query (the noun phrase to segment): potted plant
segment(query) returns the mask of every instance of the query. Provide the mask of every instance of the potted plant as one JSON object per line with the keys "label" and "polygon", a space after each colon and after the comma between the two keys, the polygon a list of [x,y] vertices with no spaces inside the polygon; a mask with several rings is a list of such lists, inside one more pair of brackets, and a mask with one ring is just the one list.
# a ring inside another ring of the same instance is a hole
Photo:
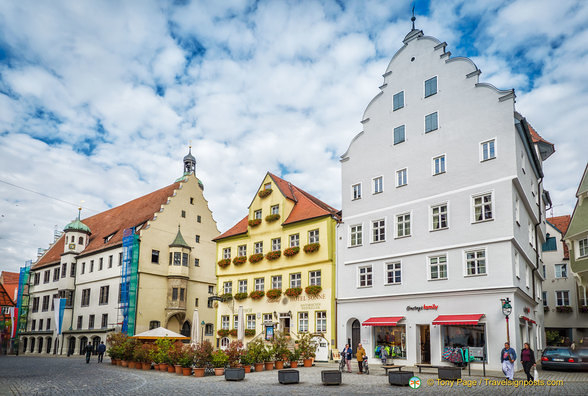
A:
{"label": "potted plant", "polygon": [[295,288],[290,288],[286,289],[285,294],[290,297],[298,297],[302,292],[302,288],[298,287],[293,287]]}
{"label": "potted plant", "polygon": [[245,292],[240,292],[242,293],[237,293],[234,295],[234,299],[238,301],[240,301],[246,299],[248,296],[249,295]]}
{"label": "potted plant", "polygon": [[320,247],[320,244],[318,243],[312,243],[304,246],[303,251],[304,249],[305,253],[312,253],[318,251]]}
{"label": "potted plant", "polygon": [[257,339],[248,343],[247,348],[247,354],[250,358],[250,362],[254,364],[255,372],[259,372],[263,370],[264,365],[265,351],[265,347],[262,339]]}
{"label": "potted plant", "polygon": [[240,265],[244,264],[247,260],[247,257],[245,256],[238,256],[233,259],[233,264],[236,265]]}
{"label": "potted plant", "polygon": [[571,306],[557,306],[556,309],[557,312],[562,313],[571,313],[573,310]]}
{"label": "potted plant", "polygon": [[254,300],[258,300],[264,297],[265,293],[264,291],[258,290],[254,290],[256,291],[252,291],[249,296],[251,298]]}
{"label": "potted plant", "polygon": [[305,289],[306,294],[310,296],[316,296],[322,291],[322,287],[317,285],[309,285],[311,286],[307,286]]}
{"label": "potted plant", "polygon": [[227,329],[219,329],[217,332],[218,336],[222,338],[225,337],[227,337],[229,334],[229,330]]}
{"label": "potted plant", "polygon": [[228,302],[232,300],[233,299],[233,295],[230,293],[225,293],[220,296],[220,297],[222,300],[222,302]]}
{"label": "potted plant", "polygon": [[299,253],[300,249],[299,247],[291,247],[284,250],[284,256],[289,257],[291,257]]}
{"label": "potted plant", "polygon": [[152,347],[149,351],[149,358],[152,363],[155,370],[159,370],[159,364],[160,360],[159,355],[159,349],[157,345],[153,344],[152,343]]}
{"label": "potted plant", "polygon": [[212,353],[212,364],[214,368],[215,374],[215,375],[219,376],[224,374],[224,369],[228,361],[228,356],[223,350],[219,349]]}
{"label": "potted plant", "polygon": [[222,268],[224,268],[230,265],[231,261],[230,259],[223,259],[218,261],[218,266]]}
{"label": "potted plant", "polygon": [[264,257],[263,253],[256,253],[258,254],[254,254],[249,257],[249,262],[253,264],[258,262],[262,260]]}
{"label": "potted plant", "polygon": [[284,369],[284,361],[289,358],[288,341],[286,335],[282,332],[276,332],[272,341],[272,347],[273,357],[275,361],[275,365],[276,369]]}
{"label": "potted plant", "polygon": [[261,224],[261,219],[252,219],[248,221],[248,225],[252,227],[255,227]]}
{"label": "potted plant", "polygon": [[256,334],[254,329],[245,329],[244,335],[247,337],[251,337],[256,335],[254,334]]}
{"label": "potted plant", "polygon": [[238,334],[238,330],[236,329],[231,329],[229,332],[230,335],[234,337],[236,337]]}
{"label": "potted plant", "polygon": [[297,368],[298,366],[298,362],[300,358],[300,350],[297,348],[295,348],[294,351],[289,351],[289,354],[290,368]]}
{"label": "potted plant", "polygon": [[264,198],[268,196],[272,193],[273,190],[270,188],[266,189],[263,189],[259,191],[258,195],[260,198]]}
{"label": "potted plant", "polygon": [[242,355],[240,361],[245,373],[250,373],[251,371],[251,366],[253,362],[250,355],[247,352],[249,351],[245,351]]}
{"label": "potted plant", "polygon": [[111,358],[111,364],[116,364],[122,359],[123,353],[123,349],[122,344],[128,339],[127,335],[120,332],[116,332],[114,333],[110,333],[107,337],[107,343],[110,347],[106,352]]}
{"label": "potted plant", "polygon": [[185,377],[191,375],[192,367],[194,360],[194,355],[195,355],[194,351],[190,345],[185,345],[182,349],[178,361],[182,368],[182,373]]}
{"label": "potted plant", "polygon": [[154,347],[154,345],[150,343],[145,343],[147,344],[142,344],[141,347],[142,351],[141,352],[142,356],[141,365],[142,370],[150,370],[152,365],[151,360],[152,350]]}
{"label": "potted plant", "polygon": [[267,291],[266,296],[269,298],[267,299],[273,300],[277,299],[281,296],[282,292],[282,290],[280,289],[271,289]]}
{"label": "potted plant", "polygon": [[[182,370],[181,369],[181,365],[179,365],[179,362],[184,344],[180,341],[175,341],[177,342],[173,343],[169,349],[168,354],[166,360],[168,367],[167,371],[170,373],[174,373],[181,374]],[[177,366],[177,371],[176,369]]]}
{"label": "potted plant", "polygon": [[265,258],[270,261],[278,260],[277,259],[281,256],[281,251],[279,250],[275,250],[277,251],[271,251],[266,254]]}
{"label": "potted plant", "polygon": [[263,354],[263,358],[265,366],[265,370],[273,370],[274,368],[274,350],[273,346],[269,345],[264,348]]}
{"label": "potted plant", "polygon": [[122,347],[122,357],[123,367],[128,367],[128,362],[132,361],[133,358],[134,348],[136,344],[136,340],[134,339],[128,338],[123,342]]}
{"label": "potted plant", "polygon": [[280,215],[278,214],[270,214],[265,217],[266,222],[274,222],[280,219]]}
{"label": "potted plant", "polygon": [[205,372],[205,368],[211,363],[211,358],[213,350],[212,344],[207,340],[206,340],[198,344],[194,352],[194,366],[195,364],[194,372],[194,376],[199,377],[203,377]]}
{"label": "potted plant", "polygon": [[168,362],[170,351],[173,345],[173,341],[169,339],[160,338],[155,341],[155,345],[156,345],[158,349],[157,356],[159,363],[159,367],[160,371],[167,372],[168,368]]}
{"label": "potted plant", "polygon": [[228,367],[225,370],[225,380],[236,381],[244,379],[245,375],[245,369],[241,365],[241,359],[244,354],[243,343],[240,341],[232,341],[229,345],[225,352],[227,356],[227,363]]}
{"label": "potted plant", "polygon": [[300,352],[301,358],[303,359],[304,367],[312,367],[312,359],[315,357],[316,345],[310,341],[312,337],[310,333],[304,333],[299,337],[298,342],[298,348]]}

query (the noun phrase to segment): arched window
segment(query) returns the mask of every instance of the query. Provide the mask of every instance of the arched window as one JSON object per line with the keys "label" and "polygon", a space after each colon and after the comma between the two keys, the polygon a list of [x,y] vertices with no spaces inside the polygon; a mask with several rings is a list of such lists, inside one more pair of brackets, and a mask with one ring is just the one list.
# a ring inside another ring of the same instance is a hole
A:
{"label": "arched window", "polygon": [[79,241],[78,243],[83,246],[84,244],[84,239],[83,237],[79,237]]}
{"label": "arched window", "polygon": [[71,238],[71,243],[75,243],[75,236],[72,235]]}
{"label": "arched window", "polygon": [[33,337],[31,337],[30,350],[31,354],[32,353],[34,352],[35,344],[35,340],[37,340]]}
{"label": "arched window", "polygon": [[191,337],[191,326],[189,321],[185,321],[183,325],[180,333],[186,337]]}
{"label": "arched window", "polygon": [[46,352],[48,355],[51,351],[52,342],[52,338],[50,337],[48,337],[47,342],[46,348]]}
{"label": "arched window", "polygon": [[222,350],[226,350],[228,347],[230,342],[229,338],[225,337],[220,340],[220,347]]}
{"label": "arched window", "polygon": [[43,338],[41,337],[39,337],[38,342],[38,353],[42,353],[43,349]]}

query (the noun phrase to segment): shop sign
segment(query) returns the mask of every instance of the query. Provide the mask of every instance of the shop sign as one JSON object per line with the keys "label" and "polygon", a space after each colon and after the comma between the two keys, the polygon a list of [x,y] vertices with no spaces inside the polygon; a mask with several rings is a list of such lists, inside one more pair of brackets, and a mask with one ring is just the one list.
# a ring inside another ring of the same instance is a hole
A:
{"label": "shop sign", "polygon": [[428,305],[424,304],[420,306],[407,306],[406,309],[408,311],[418,311],[420,312],[422,310],[436,310],[438,309],[438,305],[434,304]]}
{"label": "shop sign", "polygon": [[301,309],[319,309],[321,308],[321,304],[319,303],[312,303],[310,304],[301,304]]}

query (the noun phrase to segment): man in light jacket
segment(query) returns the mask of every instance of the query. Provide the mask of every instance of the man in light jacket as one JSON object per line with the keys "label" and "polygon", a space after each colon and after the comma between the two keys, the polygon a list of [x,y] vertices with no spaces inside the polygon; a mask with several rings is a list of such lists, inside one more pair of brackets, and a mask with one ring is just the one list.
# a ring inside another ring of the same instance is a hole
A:
{"label": "man in light jacket", "polygon": [[504,347],[501,352],[502,371],[506,376],[509,380],[513,380],[514,374],[514,363],[517,357],[515,350],[510,347],[510,343],[506,342]]}
{"label": "man in light jacket", "polygon": [[363,374],[363,360],[366,355],[366,352],[361,343],[359,343],[358,346],[356,353],[356,357],[358,362],[359,371],[358,374]]}

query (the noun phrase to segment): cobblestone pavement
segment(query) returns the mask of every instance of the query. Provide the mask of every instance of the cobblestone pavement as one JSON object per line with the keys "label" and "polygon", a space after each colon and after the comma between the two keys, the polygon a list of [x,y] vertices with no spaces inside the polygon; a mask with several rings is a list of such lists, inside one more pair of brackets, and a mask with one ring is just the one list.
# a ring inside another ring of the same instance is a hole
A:
{"label": "cobblestone pavement", "polygon": [[[186,377],[155,371],[144,371],[113,366],[107,357],[103,364],[98,364],[95,357],[90,364],[86,364],[83,357],[28,357],[0,356],[0,395],[171,395],[280,395],[312,395],[318,391],[321,395],[371,394],[430,395],[448,393],[460,395],[512,394],[537,395],[588,395],[588,373],[540,372],[542,380],[562,380],[563,384],[551,386],[493,386],[491,381],[500,381],[499,373],[488,373],[488,378],[476,375],[467,376],[467,370],[463,372],[463,383],[438,383],[436,374],[417,374],[423,384],[418,390],[406,387],[394,387],[389,385],[382,369],[372,364],[370,375],[343,374],[343,384],[339,386],[322,386],[320,372],[324,369],[335,369],[337,364],[319,364],[311,368],[299,368],[301,384],[282,385],[277,382],[277,370],[247,374],[243,382],[226,382],[223,377],[208,376],[204,378]],[[522,379],[525,375],[520,371],[514,379]]]}

